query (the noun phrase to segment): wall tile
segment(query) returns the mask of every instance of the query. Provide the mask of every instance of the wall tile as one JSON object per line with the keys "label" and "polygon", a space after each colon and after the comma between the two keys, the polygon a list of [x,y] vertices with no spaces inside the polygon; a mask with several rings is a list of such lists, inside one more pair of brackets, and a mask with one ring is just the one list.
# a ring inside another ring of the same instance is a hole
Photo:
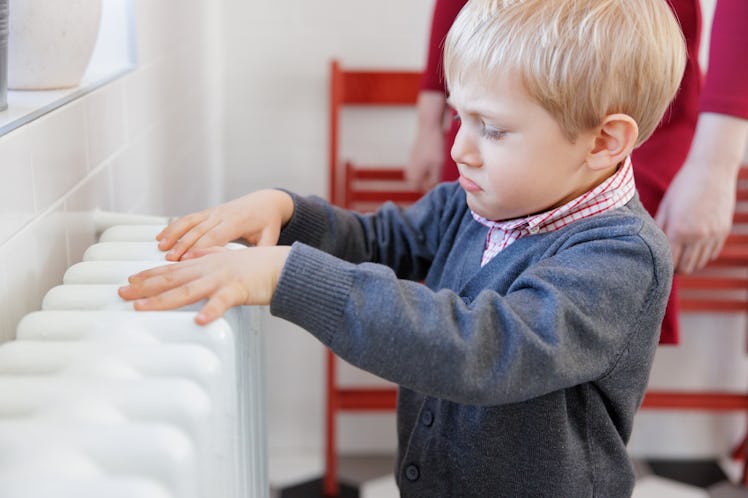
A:
{"label": "wall tile", "polygon": [[61,205],[45,215],[33,225],[34,242],[37,248],[36,257],[38,272],[38,281],[40,296],[44,295],[52,287],[62,283],[62,277],[68,266],[68,247],[66,235],[66,228],[63,205]]}
{"label": "wall tile", "polygon": [[32,219],[35,213],[33,179],[31,153],[31,136],[26,130],[21,129],[0,138],[0,176],[3,180],[0,184],[0,244]]}
{"label": "wall tile", "polygon": [[167,87],[162,76],[164,71],[164,65],[156,63],[141,68],[123,78],[122,82],[124,86],[125,102],[125,115],[127,134],[130,140],[137,138],[141,134],[146,133],[162,118],[166,107],[165,102],[169,101],[169,94],[172,90]]}
{"label": "wall tile", "polygon": [[5,263],[8,259],[6,255],[6,250],[4,246],[0,245],[0,303],[4,303],[0,307],[1,311],[0,314],[0,343],[15,339],[15,331],[11,326],[11,321],[5,303],[9,303],[10,297],[6,282],[6,273],[4,269]]}
{"label": "wall tile", "polygon": [[130,144],[113,158],[110,166],[112,187],[112,209],[121,212],[130,212],[145,204],[150,190],[155,188],[154,184],[160,181],[159,176],[158,163],[152,136],[143,135]]}
{"label": "wall tile", "polygon": [[92,170],[124,146],[126,139],[126,132],[124,116],[124,92],[122,82],[118,81],[97,90],[85,98],[87,128],[88,130],[90,158],[90,167]]}
{"label": "wall tile", "polygon": [[[216,202],[211,202],[212,184],[214,180],[215,173],[210,167],[210,154],[209,145],[201,141],[194,141],[164,166],[163,171],[163,184],[170,186],[162,191],[160,213],[171,216],[178,216],[204,209],[212,206]],[[184,174],[185,171],[191,171],[189,175]]]}
{"label": "wall tile", "polygon": [[64,219],[67,236],[68,258],[67,262],[68,266],[81,261],[83,253],[89,246],[97,241],[94,224],[94,213],[96,209],[107,211],[112,210],[112,195],[110,179],[110,169],[107,165],[91,175],[69,195],[65,202],[65,214]]}
{"label": "wall tile", "polygon": [[7,290],[7,298],[2,304],[2,313],[7,327],[14,331],[20,318],[27,313],[39,309],[42,297],[39,289],[39,275],[41,270],[38,265],[36,242],[33,231],[28,227],[17,234],[9,241],[3,245],[4,257],[0,263],[0,267],[5,275]]}
{"label": "wall tile", "polygon": [[82,100],[78,100],[60,108],[29,125],[29,130],[32,135],[32,155],[35,191],[38,212],[44,211],[65,194],[86,175],[88,160],[85,108]]}

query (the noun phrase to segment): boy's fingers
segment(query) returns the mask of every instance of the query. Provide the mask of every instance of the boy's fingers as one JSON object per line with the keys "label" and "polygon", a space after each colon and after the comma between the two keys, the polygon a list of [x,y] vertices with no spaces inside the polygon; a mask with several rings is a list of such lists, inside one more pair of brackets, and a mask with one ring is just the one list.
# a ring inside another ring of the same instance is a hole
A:
{"label": "boy's fingers", "polygon": [[155,295],[184,284],[192,280],[198,279],[201,275],[199,269],[194,268],[190,265],[180,264],[159,267],[142,272],[132,276],[128,279],[129,285],[119,288],[119,295],[125,299],[135,299],[147,297]]}
{"label": "boy's fingers", "polygon": [[172,309],[187,305],[192,304],[208,296],[215,289],[215,285],[212,279],[204,278],[200,278],[195,280],[190,280],[182,284],[160,293],[135,301],[134,306],[136,310],[163,310]]}
{"label": "boy's fingers", "polygon": [[128,277],[128,283],[133,284],[138,283],[153,277],[166,273],[175,271],[175,265],[178,263],[170,262],[169,263],[142,271],[132,275]]}
{"label": "boy's fingers", "polygon": [[181,261],[185,261],[202,257],[211,254],[219,253],[224,252],[230,250],[223,246],[210,246],[212,247],[193,248],[184,253],[182,257]]}
{"label": "boy's fingers", "polygon": [[192,247],[206,235],[210,233],[214,228],[220,224],[220,220],[216,219],[206,219],[199,224],[193,227],[181,236],[174,244],[171,250],[166,255],[166,259],[174,261],[179,260],[184,253]]}
{"label": "boy's fingers", "polygon": [[211,297],[195,318],[197,324],[204,325],[222,316],[228,309],[241,303],[240,298],[236,293],[232,287],[227,286],[219,288]]}
{"label": "boy's fingers", "polygon": [[262,231],[259,239],[256,245],[259,246],[273,246],[277,245],[279,239],[280,233],[280,226],[273,224],[265,227]]}
{"label": "boy's fingers", "polygon": [[206,219],[206,214],[201,212],[202,213],[195,213],[179,218],[168,225],[155,237],[159,242],[158,246],[160,250],[164,251],[168,250],[191,228]]}

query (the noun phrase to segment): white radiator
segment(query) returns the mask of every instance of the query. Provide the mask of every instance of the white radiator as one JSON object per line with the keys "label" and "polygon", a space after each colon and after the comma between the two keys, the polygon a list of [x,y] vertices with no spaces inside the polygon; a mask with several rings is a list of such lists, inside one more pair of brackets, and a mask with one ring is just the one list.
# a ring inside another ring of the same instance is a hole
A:
{"label": "white radiator", "polygon": [[16,341],[0,345],[0,498],[264,498],[268,496],[263,393],[263,361],[258,309],[251,307],[234,307],[221,319],[201,328],[193,322],[198,305],[162,312],[136,312],[116,292],[131,274],[166,262],[153,239],[162,226],[123,225],[111,227],[85,252],[84,261],[68,268],[62,285],[50,289],[43,299],[42,310],[25,315],[18,326]]}

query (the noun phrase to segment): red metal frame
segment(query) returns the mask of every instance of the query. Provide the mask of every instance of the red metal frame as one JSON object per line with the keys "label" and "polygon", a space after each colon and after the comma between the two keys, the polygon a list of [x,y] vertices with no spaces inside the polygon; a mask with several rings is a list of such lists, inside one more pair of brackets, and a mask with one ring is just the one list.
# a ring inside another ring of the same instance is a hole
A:
{"label": "red metal frame", "polygon": [[[330,78],[329,197],[332,203],[343,207],[365,210],[389,200],[405,204],[414,202],[423,194],[410,188],[405,182],[402,168],[375,166],[359,167],[350,162],[343,163],[339,157],[340,112],[343,106],[414,106],[420,87],[421,73],[413,71],[373,71],[343,70],[337,61],[332,61]],[[328,349],[326,359],[326,382],[327,398],[325,420],[325,472],[323,480],[323,494],[331,498],[339,494],[337,459],[337,414],[343,412],[393,411],[396,406],[396,388],[343,388],[337,384],[337,368],[335,355]]]}
{"label": "red metal frame", "polygon": [[[331,65],[330,123],[330,199],[334,204],[353,209],[364,209],[378,205],[387,200],[408,204],[418,199],[422,193],[410,189],[405,183],[402,169],[394,169],[387,167],[360,167],[351,162],[342,162],[338,155],[339,112],[344,105],[413,105],[417,98],[421,73],[397,71],[344,71],[335,60]],[[744,313],[748,311],[748,279],[740,270],[748,269],[748,231],[744,228],[729,237],[718,259],[709,265],[714,268],[735,268],[736,272],[716,275],[706,272],[678,277],[681,290],[680,305],[682,312],[737,312]],[[326,375],[327,389],[325,455],[324,495],[330,497],[338,496],[336,417],[339,412],[390,411],[396,408],[396,388],[343,388],[338,385],[336,375],[336,361],[333,353],[328,350]],[[748,411],[748,393],[679,391],[650,391],[645,394],[642,409],[662,409],[728,411]],[[741,169],[737,200],[748,200],[748,181],[748,167]],[[744,484],[748,484],[748,462],[744,456],[748,442],[744,441],[733,453],[734,457],[744,459]],[[748,225],[748,211],[738,210],[733,218],[735,226]],[[724,291],[746,291],[741,295],[725,297]]]}

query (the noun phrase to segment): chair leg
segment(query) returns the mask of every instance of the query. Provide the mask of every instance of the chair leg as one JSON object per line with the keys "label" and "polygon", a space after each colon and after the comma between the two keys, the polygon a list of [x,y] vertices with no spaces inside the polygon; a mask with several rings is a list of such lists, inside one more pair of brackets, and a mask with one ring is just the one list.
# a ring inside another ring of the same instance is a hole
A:
{"label": "chair leg", "polygon": [[323,482],[323,495],[326,497],[337,497],[340,491],[337,476],[336,415],[338,405],[336,381],[335,360],[334,354],[328,350],[326,359],[327,381],[327,399],[325,427],[326,431],[325,440],[325,470]]}

